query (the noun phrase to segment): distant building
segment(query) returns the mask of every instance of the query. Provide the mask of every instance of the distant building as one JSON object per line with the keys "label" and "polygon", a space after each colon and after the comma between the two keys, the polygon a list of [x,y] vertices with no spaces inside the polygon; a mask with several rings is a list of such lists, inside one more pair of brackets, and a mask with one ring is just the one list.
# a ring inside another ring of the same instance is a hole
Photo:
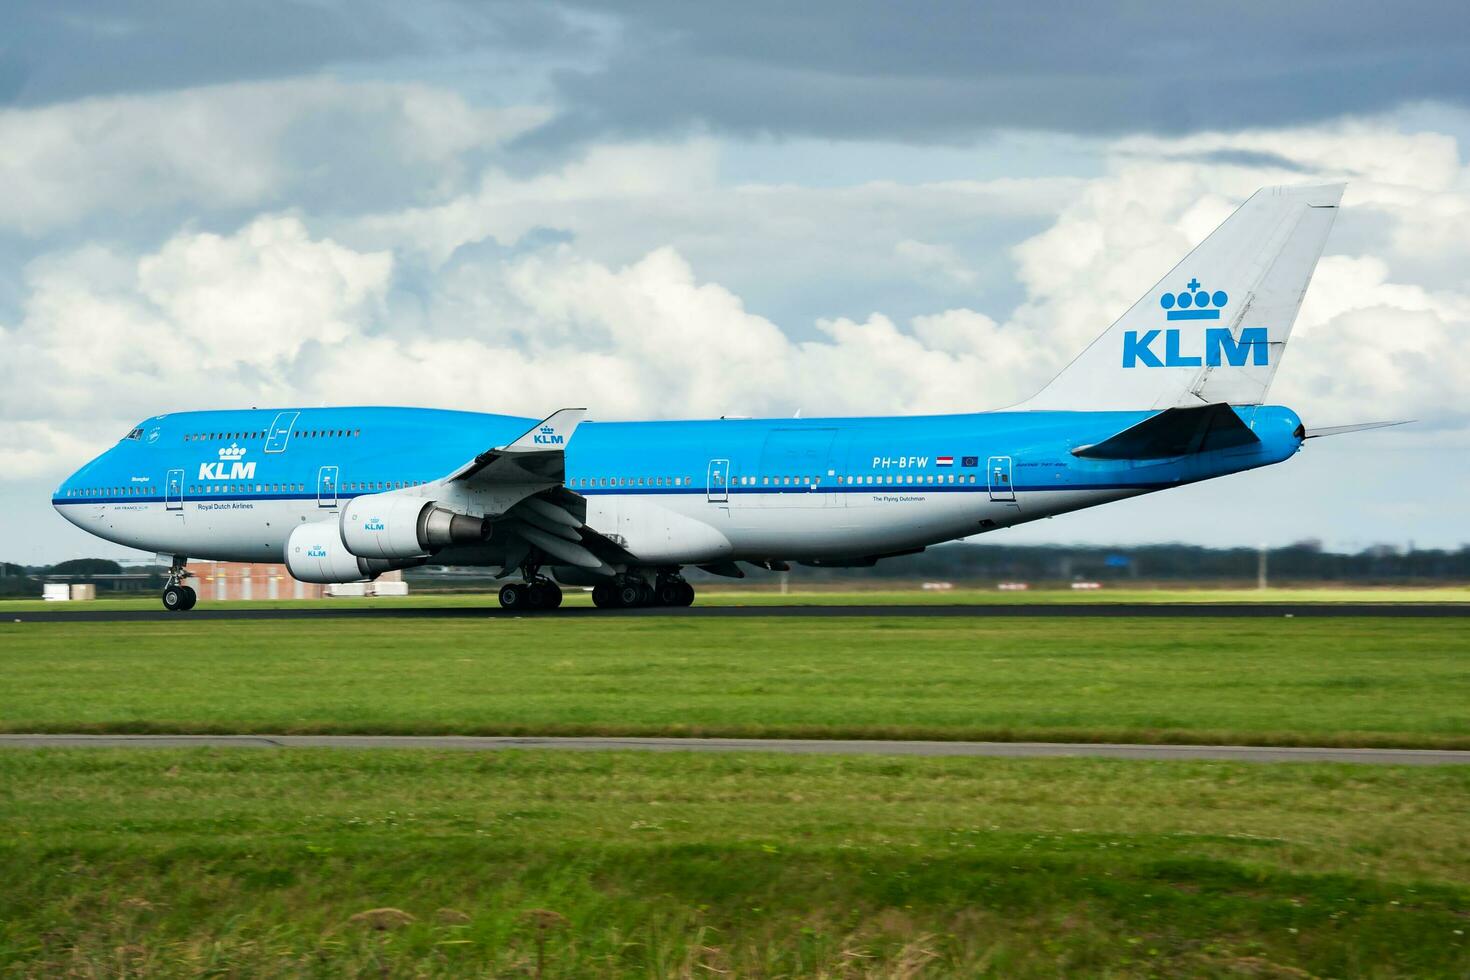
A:
{"label": "distant building", "polygon": [[[191,578],[189,582],[203,601],[295,599],[317,599],[326,597],[329,587],[295,581],[284,564],[195,561],[186,565]],[[336,591],[336,595],[373,595],[378,584],[388,585],[382,592],[386,595],[405,595],[401,571],[386,572],[375,581],[350,592]]]}

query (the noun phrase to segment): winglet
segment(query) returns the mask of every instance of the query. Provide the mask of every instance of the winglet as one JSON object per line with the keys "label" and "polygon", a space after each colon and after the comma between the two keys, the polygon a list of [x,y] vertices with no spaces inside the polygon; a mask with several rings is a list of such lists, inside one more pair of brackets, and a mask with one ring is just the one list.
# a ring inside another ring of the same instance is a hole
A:
{"label": "winglet", "polygon": [[539,423],[513,442],[503,448],[503,452],[517,452],[559,450],[564,450],[575,430],[585,417],[587,408],[566,408],[558,411]]}
{"label": "winglet", "polygon": [[506,446],[488,449],[446,477],[446,481],[466,481],[495,465],[495,473],[504,476],[509,465],[509,472],[530,479],[538,478],[559,481],[564,477],[563,453],[575,430],[586,415],[586,408],[568,408],[557,411]]}
{"label": "winglet", "polygon": [[1406,424],[1417,420],[1397,420],[1393,421],[1382,421],[1305,429],[1302,437],[1307,439],[1344,434]]}

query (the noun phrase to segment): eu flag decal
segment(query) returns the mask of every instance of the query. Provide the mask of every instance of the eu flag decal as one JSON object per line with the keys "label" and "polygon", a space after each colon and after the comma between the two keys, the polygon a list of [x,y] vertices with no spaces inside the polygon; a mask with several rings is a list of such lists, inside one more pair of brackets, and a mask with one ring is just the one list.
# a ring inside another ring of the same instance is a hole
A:
{"label": "eu flag decal", "polygon": [[978,466],[978,456],[963,456],[961,460],[961,467],[970,467],[972,468]]}

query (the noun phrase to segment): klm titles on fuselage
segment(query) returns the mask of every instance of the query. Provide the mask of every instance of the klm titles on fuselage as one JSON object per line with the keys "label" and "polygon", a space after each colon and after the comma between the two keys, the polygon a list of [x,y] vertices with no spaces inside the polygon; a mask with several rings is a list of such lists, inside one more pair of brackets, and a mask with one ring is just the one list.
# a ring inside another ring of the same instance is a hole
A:
{"label": "klm titles on fuselage", "polygon": [[219,461],[201,463],[197,479],[202,480],[254,480],[256,464],[254,461],[246,462],[242,459],[248,450],[233,443],[229,446],[218,450]]}
{"label": "klm titles on fuselage", "polygon": [[[1142,331],[1130,330],[1123,334],[1122,367],[1131,368],[1222,366],[1226,364],[1242,368],[1248,361],[1255,366],[1267,366],[1269,362],[1269,337],[1266,327],[1241,328],[1238,336],[1227,327],[1208,327],[1203,331],[1203,348],[1185,342],[1184,331],[1179,328],[1161,328]],[[1230,297],[1223,291],[1207,292],[1196,279],[1191,279],[1185,292],[1161,294],[1160,303],[1169,321],[1190,320],[1218,320]],[[1162,352],[1155,345],[1161,335],[1163,339]]]}

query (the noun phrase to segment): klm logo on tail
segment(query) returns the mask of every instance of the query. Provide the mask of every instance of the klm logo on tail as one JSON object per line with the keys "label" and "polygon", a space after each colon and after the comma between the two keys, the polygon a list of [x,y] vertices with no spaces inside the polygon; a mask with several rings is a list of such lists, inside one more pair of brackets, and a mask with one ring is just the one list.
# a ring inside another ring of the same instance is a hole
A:
{"label": "klm logo on tail", "polygon": [[564,445],[564,436],[555,433],[555,429],[550,426],[542,426],[537,434],[533,435],[533,443],[537,445]]}
{"label": "klm logo on tail", "polygon": [[[1129,330],[1123,333],[1122,368],[1153,367],[1245,366],[1248,361],[1255,366],[1267,366],[1269,356],[1268,333],[1265,327],[1242,328],[1237,338],[1228,327],[1207,327],[1203,334],[1203,349],[1196,353],[1185,353],[1184,331],[1179,328],[1167,328],[1142,331]],[[1197,279],[1191,279],[1185,292],[1162,294],[1159,301],[1168,321],[1191,320],[1218,320],[1230,299],[1225,291],[1205,291]],[[1162,334],[1162,356],[1156,344]],[[1191,331],[1191,339],[1198,336]]]}

